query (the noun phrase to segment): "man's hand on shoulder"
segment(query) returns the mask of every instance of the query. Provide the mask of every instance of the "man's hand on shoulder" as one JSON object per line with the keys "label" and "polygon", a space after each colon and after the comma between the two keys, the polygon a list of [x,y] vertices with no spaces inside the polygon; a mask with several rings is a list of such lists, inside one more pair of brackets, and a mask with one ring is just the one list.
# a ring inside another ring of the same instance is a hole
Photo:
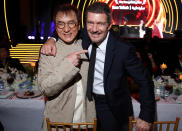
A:
{"label": "man's hand on shoulder", "polygon": [[151,123],[149,123],[139,118],[136,118],[136,131],[149,131],[151,126]]}
{"label": "man's hand on shoulder", "polygon": [[47,55],[56,56],[56,49],[55,40],[52,38],[50,38],[50,40],[49,38],[41,48],[41,54]]}

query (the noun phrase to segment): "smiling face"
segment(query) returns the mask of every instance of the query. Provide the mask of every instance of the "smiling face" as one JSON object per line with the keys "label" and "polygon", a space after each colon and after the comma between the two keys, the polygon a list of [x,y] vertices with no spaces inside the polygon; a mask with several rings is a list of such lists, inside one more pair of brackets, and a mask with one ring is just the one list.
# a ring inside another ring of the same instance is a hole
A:
{"label": "smiling face", "polygon": [[107,15],[104,13],[97,13],[87,12],[87,28],[88,34],[92,42],[98,44],[96,45],[100,45],[105,39],[106,38],[107,34],[111,27],[111,24],[108,23]]}
{"label": "smiling face", "polygon": [[56,30],[58,35],[60,39],[64,41],[65,43],[70,44],[75,40],[77,35],[80,28],[80,26],[77,19],[76,14],[72,11],[71,11],[67,13],[63,12],[58,12],[56,15],[55,23],[56,25]]}

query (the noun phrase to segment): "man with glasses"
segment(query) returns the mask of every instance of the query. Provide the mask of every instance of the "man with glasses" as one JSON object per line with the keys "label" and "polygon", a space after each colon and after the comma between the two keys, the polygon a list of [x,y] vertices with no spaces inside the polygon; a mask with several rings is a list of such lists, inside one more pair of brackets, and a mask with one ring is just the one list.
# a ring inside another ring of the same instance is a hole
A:
{"label": "man with glasses", "polygon": [[[39,60],[38,79],[39,89],[47,98],[44,114],[44,117],[49,117],[51,121],[75,123],[80,122],[86,122],[93,121],[95,116],[95,107],[93,102],[89,102],[86,98],[86,87],[88,67],[88,60],[84,53],[88,50],[83,50],[81,44],[81,40],[77,39],[77,35],[80,28],[80,18],[78,10],[74,7],[70,5],[59,5],[55,10],[53,17],[56,27],[56,31],[58,36],[58,40],[56,43],[57,53],[55,57],[43,55],[41,55]],[[46,123],[44,118],[44,121],[42,130],[47,131]]]}
{"label": "man with glasses", "polygon": [[[91,64],[92,60],[92,53],[96,47],[96,59],[93,72],[94,72],[93,80],[90,87],[90,82],[89,82],[92,77],[88,77],[87,96],[90,101],[95,100],[96,111],[97,117],[103,131],[128,131],[128,119],[131,114],[132,116],[132,104],[130,95],[129,90],[127,84],[127,74],[131,75],[132,77],[141,88],[140,91],[140,96],[141,110],[139,116],[136,120],[136,131],[149,131],[150,125],[154,121],[155,111],[154,86],[150,75],[139,59],[137,58],[135,49],[130,45],[117,38],[113,34],[110,30],[112,25],[111,22],[111,10],[107,4],[99,2],[96,2],[87,8],[86,15],[86,25],[87,33],[83,33],[82,44],[83,48],[88,50],[90,61]],[[49,54],[53,54],[58,52],[55,51],[56,47],[48,44],[46,49],[46,45],[41,49],[42,53]],[[89,39],[90,39],[92,44],[90,44]],[[90,70],[90,64],[89,66],[89,72]],[[53,49],[52,51],[49,49]]]}

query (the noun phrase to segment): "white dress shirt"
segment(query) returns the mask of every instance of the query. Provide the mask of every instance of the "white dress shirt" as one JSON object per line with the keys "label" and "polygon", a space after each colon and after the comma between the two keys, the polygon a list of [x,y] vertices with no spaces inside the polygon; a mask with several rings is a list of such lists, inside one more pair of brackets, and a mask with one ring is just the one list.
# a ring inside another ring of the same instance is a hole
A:
{"label": "white dress shirt", "polygon": [[[96,94],[105,95],[104,88],[104,66],[105,60],[106,48],[109,34],[108,32],[106,39],[98,46],[96,54],[96,60],[95,65],[94,78],[93,89],[93,93]],[[90,58],[92,47],[92,45],[90,45],[88,49],[88,52]]]}

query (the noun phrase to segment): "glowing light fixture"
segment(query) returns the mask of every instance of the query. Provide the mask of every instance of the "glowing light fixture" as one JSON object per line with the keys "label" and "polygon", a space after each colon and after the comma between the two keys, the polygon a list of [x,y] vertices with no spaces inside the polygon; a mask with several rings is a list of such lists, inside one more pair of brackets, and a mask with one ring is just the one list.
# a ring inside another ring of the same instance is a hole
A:
{"label": "glowing light fixture", "polygon": [[21,63],[29,63],[38,61],[39,57],[40,47],[44,44],[28,44],[20,43],[15,46],[17,47],[12,47],[10,50],[9,48],[10,52],[10,56],[11,58],[15,58],[19,59]]}
{"label": "glowing light fixture", "polygon": [[4,15],[5,19],[6,29],[9,41],[11,42],[11,40],[9,32],[7,20],[6,11],[6,0],[4,0]]}

